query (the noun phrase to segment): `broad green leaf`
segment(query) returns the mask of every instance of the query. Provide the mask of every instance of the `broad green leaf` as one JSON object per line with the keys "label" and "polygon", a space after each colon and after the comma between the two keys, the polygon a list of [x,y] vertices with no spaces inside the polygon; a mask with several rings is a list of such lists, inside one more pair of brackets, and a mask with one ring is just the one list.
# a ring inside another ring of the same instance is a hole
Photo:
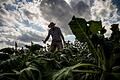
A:
{"label": "broad green leaf", "polygon": [[70,27],[73,33],[76,37],[78,40],[85,42],[86,40],[85,33],[89,38],[92,32],[92,34],[94,34],[98,33],[98,30],[99,32],[102,28],[102,22],[100,21],[94,21],[92,20],[87,22],[85,19],[81,18],[75,18],[75,17],[74,15],[70,23],[69,24]]}
{"label": "broad green leaf", "polygon": [[112,68],[112,72],[119,72],[120,70],[120,66],[115,66]]}
{"label": "broad green leaf", "polygon": [[94,34],[98,33],[98,30],[99,32],[102,28],[102,22],[100,21],[94,21],[92,20],[88,22],[90,29],[90,31]]}
{"label": "broad green leaf", "polygon": [[[82,72],[86,73],[84,72],[89,73],[99,73],[99,71],[95,70],[97,71],[93,70],[78,70],[75,68],[82,67],[89,66],[93,67],[97,67],[94,69],[97,69],[98,67],[96,65],[92,64],[83,63],[79,63],[73,66],[64,68],[60,70],[53,75],[53,79],[51,80],[58,80],[65,79],[67,77],[72,75],[72,72],[79,72],[84,73]],[[100,69],[101,68],[99,68],[99,69]]]}
{"label": "broad green leaf", "polygon": [[15,73],[2,73],[4,74],[0,74],[0,80],[17,80],[19,75]]}
{"label": "broad green leaf", "polygon": [[64,68],[60,70],[53,75],[52,80],[60,80],[66,78],[69,74],[70,76],[71,71],[70,73],[71,69],[72,68],[67,67],[65,68]]}
{"label": "broad green leaf", "polygon": [[30,67],[26,68],[22,70],[18,80],[41,80],[41,73],[38,69]]}
{"label": "broad green leaf", "polygon": [[98,71],[92,70],[72,70],[72,72],[76,72],[85,73],[100,73]]}
{"label": "broad green leaf", "polygon": [[120,73],[112,73],[112,74],[116,79],[113,80],[120,80]]}
{"label": "broad green leaf", "polygon": [[[73,16],[72,20],[69,24],[70,27],[73,33],[76,37],[78,40],[82,41],[86,41],[86,37],[85,37],[83,32],[87,33],[87,23],[85,19],[81,18],[76,18]],[[79,22],[80,25],[78,25]]]}
{"label": "broad green leaf", "polygon": [[[5,72],[9,72],[13,69],[19,69],[22,64],[21,64],[23,59],[20,57],[16,57],[16,58],[5,60],[7,61],[2,61],[0,64],[0,70],[5,73]],[[9,67],[8,68],[8,66],[9,66]]]}
{"label": "broad green leaf", "polygon": [[73,69],[80,67],[91,66],[91,67],[95,67],[100,69],[102,69],[97,66],[97,65],[86,63],[79,63],[71,67]]}

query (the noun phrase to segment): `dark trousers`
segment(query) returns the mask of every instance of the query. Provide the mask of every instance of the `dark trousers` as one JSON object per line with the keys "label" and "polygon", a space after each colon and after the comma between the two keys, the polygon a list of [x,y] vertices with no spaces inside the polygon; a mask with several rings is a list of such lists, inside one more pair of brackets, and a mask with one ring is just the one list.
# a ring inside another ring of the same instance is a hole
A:
{"label": "dark trousers", "polygon": [[53,52],[57,50],[60,51],[64,48],[63,47],[62,41],[52,41],[50,49],[51,52]]}

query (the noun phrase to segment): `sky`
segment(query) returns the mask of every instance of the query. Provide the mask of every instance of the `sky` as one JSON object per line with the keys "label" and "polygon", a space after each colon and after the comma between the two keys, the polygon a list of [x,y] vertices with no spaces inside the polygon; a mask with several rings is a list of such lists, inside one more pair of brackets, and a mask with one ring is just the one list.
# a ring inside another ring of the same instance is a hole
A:
{"label": "sky", "polygon": [[120,24],[120,0],[0,0],[0,48],[14,46],[14,43],[17,42],[19,47],[21,47],[25,45],[26,44],[30,44],[31,40],[32,41],[35,43],[43,45],[42,40],[44,40],[48,33],[49,28],[47,27],[50,22],[55,22],[56,24],[56,26],[60,27],[60,28],[62,32],[65,37],[66,42],[67,40],[74,41],[75,36],[73,35],[71,30],[70,29],[68,24],[71,20],[73,15],[74,15],[77,17],[85,18],[87,21],[90,20],[101,20],[103,25],[107,30],[106,36],[110,36],[111,32],[110,30],[111,24],[116,24],[116,23]]}

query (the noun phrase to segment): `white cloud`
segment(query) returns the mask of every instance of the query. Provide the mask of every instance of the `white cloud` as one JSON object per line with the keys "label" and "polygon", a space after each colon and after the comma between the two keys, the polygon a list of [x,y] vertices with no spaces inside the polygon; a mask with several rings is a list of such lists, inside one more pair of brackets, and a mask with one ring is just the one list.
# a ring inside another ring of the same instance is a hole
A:
{"label": "white cloud", "polygon": [[[3,13],[4,12],[0,12],[0,17],[1,15],[0,20],[1,20],[0,22],[4,25],[1,25],[0,30],[0,35],[1,33],[0,40],[0,44],[3,44],[5,46],[7,45],[14,46],[14,42],[16,41],[19,42],[19,46],[23,46],[21,45],[26,44],[31,41],[36,41],[38,42],[43,40],[41,39],[44,39],[47,34],[47,30],[48,28],[47,26],[49,22],[45,20],[42,16],[38,6],[36,6],[37,4],[30,3],[28,4],[22,5],[22,7],[18,8],[18,6],[19,5],[15,4],[14,5],[16,7],[16,11],[15,9],[14,11],[10,9],[11,10],[6,10],[4,4],[1,9],[5,12]],[[14,4],[12,2],[8,3],[11,5],[12,5]],[[28,38],[29,40],[26,43],[26,41]],[[27,38],[26,36],[27,34]],[[6,4],[7,6],[7,3]],[[4,14],[5,13],[7,14]]]}
{"label": "white cloud", "polygon": [[103,22],[103,26],[106,26],[107,31],[108,30],[106,34],[106,36],[110,36],[111,33],[110,28],[111,23],[112,24],[119,23],[120,20],[117,19],[120,17],[117,13],[117,9],[115,5],[113,5],[111,0],[105,0],[107,1],[99,0],[95,0],[92,7],[91,8],[91,19],[94,20],[101,20]]}
{"label": "white cloud", "polygon": [[71,0],[64,0],[70,5]]}

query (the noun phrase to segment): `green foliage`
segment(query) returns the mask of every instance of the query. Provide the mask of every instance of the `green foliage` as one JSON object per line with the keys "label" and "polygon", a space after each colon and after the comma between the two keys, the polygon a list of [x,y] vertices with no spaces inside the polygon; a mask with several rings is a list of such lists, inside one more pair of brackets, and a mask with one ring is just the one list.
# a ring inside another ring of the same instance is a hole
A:
{"label": "green foliage", "polygon": [[89,21],[88,23],[90,30],[92,33],[93,34],[99,33],[97,32],[100,31],[102,28],[102,22],[100,21]]}
{"label": "green foliage", "polygon": [[0,74],[0,80],[17,80],[19,76],[18,74],[14,73],[2,73],[4,74]]}
{"label": "green foliage", "polygon": [[[75,18],[75,16],[73,16],[72,20],[69,24],[71,29],[72,29],[72,31],[76,36],[77,39],[81,41],[86,41],[85,36],[84,38],[84,33],[82,32],[86,32],[87,34],[87,29],[88,29],[86,20],[82,18]],[[81,24],[79,28],[77,22],[76,24],[76,19],[79,23],[80,24]]]}
{"label": "green foliage", "polygon": [[56,73],[54,74],[56,75],[54,75],[52,80],[63,80],[61,79],[65,80],[65,78],[69,76],[70,74],[71,76],[70,70],[71,72],[71,68],[67,67],[65,68],[64,68]]}
{"label": "green foliage", "polygon": [[18,80],[43,80],[41,79],[42,75],[41,77],[41,72],[36,68],[35,67],[31,68],[33,67],[29,67],[27,68],[26,68],[22,70],[21,69],[20,75]]}
{"label": "green foliage", "polygon": [[[113,75],[110,73],[112,73],[111,71],[113,66],[115,66],[116,58],[117,57],[112,55],[116,55],[116,54],[112,52],[117,51],[115,52],[120,53],[120,51],[118,49],[119,49],[119,45],[118,44],[120,41],[120,36],[118,36],[120,32],[118,28],[118,25],[117,24],[113,24],[111,30],[113,31],[111,36],[110,39],[104,38],[104,34],[106,31],[103,27],[102,29],[102,25],[101,21],[89,21],[87,25],[89,27],[83,26],[79,20],[81,20],[81,18],[77,18],[73,17],[72,21],[69,23],[70,27],[72,30],[73,34],[75,34],[76,38],[81,42],[87,42],[88,47],[89,45],[89,49],[92,53],[93,55],[94,53],[95,61],[97,62],[97,66],[101,68],[103,71],[101,75],[101,78],[99,79],[104,80],[108,80],[110,79],[109,75],[110,76],[109,74]],[[77,29],[78,34],[76,34],[76,29],[73,28],[76,28],[77,26],[78,31]],[[87,27],[86,28],[88,31],[87,32],[82,28],[85,27],[83,28]],[[78,38],[82,36],[84,36],[84,37],[83,41],[81,38]],[[117,49],[116,49],[115,47],[117,47]],[[114,77],[110,78],[113,79],[113,78]],[[119,63],[118,65],[120,65]],[[117,80],[116,78],[115,80]],[[113,45],[114,43],[114,46]]]}
{"label": "green foliage", "polygon": [[[97,73],[97,74],[100,73],[97,70],[94,70],[94,69],[96,69],[97,67],[96,65],[93,65],[93,64],[87,64],[87,63],[79,63],[75,65],[70,67],[63,68],[62,70],[59,70],[58,72],[55,73],[55,75],[54,75],[52,80],[66,80],[66,79],[70,79],[71,78],[72,80],[74,80],[72,75],[73,75],[73,73],[78,73],[79,72],[79,73]],[[96,67],[96,68],[93,69],[93,70],[88,70],[88,67],[90,68],[91,67],[92,68],[92,67]],[[78,70],[78,69],[81,69],[81,70]],[[83,67],[81,68],[81,67]],[[84,67],[84,68],[83,68]],[[99,69],[99,68],[98,68]]]}
{"label": "green foliage", "polygon": [[14,69],[18,69],[19,71],[19,67],[20,69],[23,65],[22,64],[23,59],[19,58],[21,57],[17,57],[14,59],[9,59],[5,61],[2,61],[0,64],[0,72],[2,73],[6,72],[10,72]]}

